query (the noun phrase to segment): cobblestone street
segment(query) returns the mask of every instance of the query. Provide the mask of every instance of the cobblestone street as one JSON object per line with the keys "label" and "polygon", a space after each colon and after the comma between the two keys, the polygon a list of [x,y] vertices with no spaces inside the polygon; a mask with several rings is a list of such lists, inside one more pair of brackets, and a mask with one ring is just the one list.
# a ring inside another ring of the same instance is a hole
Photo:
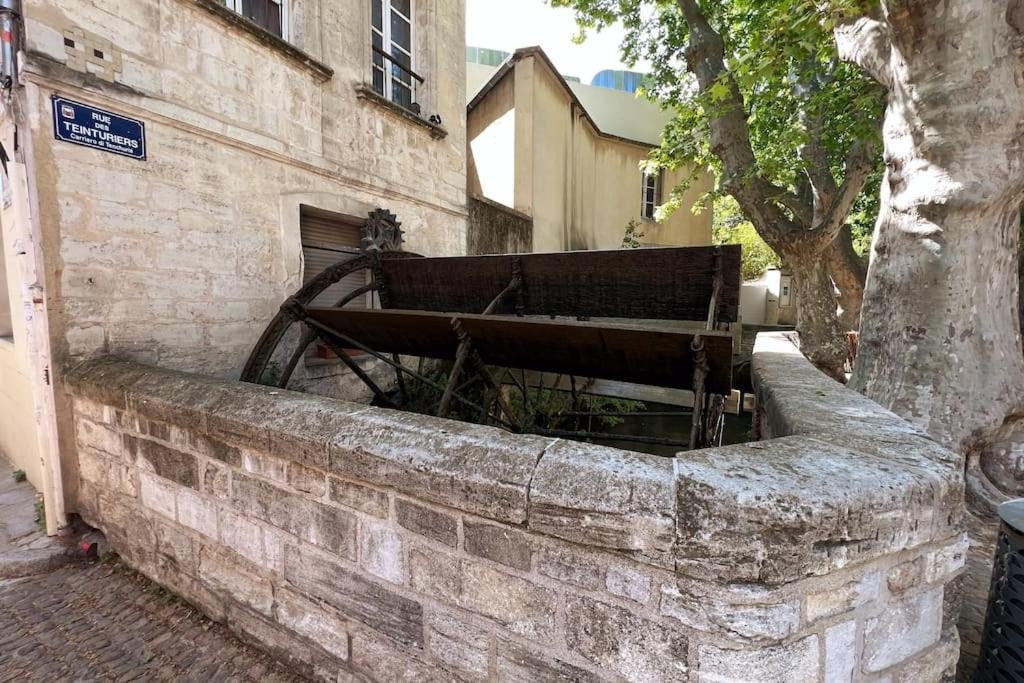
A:
{"label": "cobblestone street", "polygon": [[300,680],[264,655],[240,642],[221,625],[216,624],[120,563],[71,564],[46,574],[0,582],[0,681],[241,681],[274,682]]}

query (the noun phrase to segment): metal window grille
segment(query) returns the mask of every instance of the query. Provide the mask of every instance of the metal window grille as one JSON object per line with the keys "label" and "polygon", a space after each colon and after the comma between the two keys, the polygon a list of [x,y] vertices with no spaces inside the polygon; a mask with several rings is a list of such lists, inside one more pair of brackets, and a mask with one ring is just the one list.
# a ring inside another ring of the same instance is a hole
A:
{"label": "metal window grille", "polygon": [[414,70],[413,45],[413,0],[371,0],[372,16],[371,34],[372,46],[372,84],[375,91],[390,100],[410,110],[415,110],[417,85],[424,81]]}
{"label": "metal window grille", "polygon": [[224,0],[227,7],[266,30],[282,38],[287,39],[287,4],[288,0]]}

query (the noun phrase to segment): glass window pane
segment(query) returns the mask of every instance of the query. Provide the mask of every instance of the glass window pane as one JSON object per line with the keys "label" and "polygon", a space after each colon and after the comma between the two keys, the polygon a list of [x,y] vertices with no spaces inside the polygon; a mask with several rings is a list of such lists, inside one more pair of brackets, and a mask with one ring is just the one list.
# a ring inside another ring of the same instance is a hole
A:
{"label": "glass window pane", "polygon": [[383,0],[371,0],[372,12],[372,26],[383,32],[383,8],[382,6]]}
{"label": "glass window pane", "polygon": [[407,17],[411,17],[411,4],[410,0],[391,0],[391,7]]}
{"label": "glass window pane", "polygon": [[278,36],[282,36],[281,23],[281,6],[273,0],[242,0],[240,13],[245,17],[253,22]]}
{"label": "glass window pane", "polygon": [[390,54],[392,55],[394,63],[406,68],[407,69],[411,68],[411,60],[410,56],[399,48],[394,46],[393,45]]}
{"label": "glass window pane", "polygon": [[384,83],[385,72],[382,69],[374,68],[373,71],[373,89],[378,93],[385,96]]}
{"label": "glass window pane", "polygon": [[402,47],[407,51],[411,51],[411,28],[409,22],[394,12],[391,13],[391,38],[392,42]]}
{"label": "glass window pane", "polygon": [[405,107],[410,107],[412,103],[412,93],[410,88],[395,81],[392,81],[392,101]]}

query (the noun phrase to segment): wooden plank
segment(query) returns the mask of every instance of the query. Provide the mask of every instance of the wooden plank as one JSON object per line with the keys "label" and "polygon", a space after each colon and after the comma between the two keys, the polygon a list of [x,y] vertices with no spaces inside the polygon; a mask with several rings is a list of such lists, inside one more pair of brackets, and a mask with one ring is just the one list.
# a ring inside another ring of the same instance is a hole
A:
{"label": "wooden plank", "polygon": [[[724,245],[717,247],[686,247],[412,259],[382,263],[393,309],[480,313],[511,280],[514,257],[520,259],[523,277],[523,301],[526,315],[544,315],[677,320],[706,320],[713,287],[715,255],[718,251],[723,278],[720,296],[720,322],[735,322],[738,318],[741,279],[740,246]],[[515,297],[509,297],[496,312],[510,315],[515,312]]]}
{"label": "wooden plank", "polygon": [[[464,314],[457,317],[473,340],[473,347],[485,362],[492,365],[605,379],[680,389],[692,389],[693,361],[690,346],[695,333],[675,330],[654,330],[597,323]],[[309,316],[380,353],[394,353],[452,360],[459,341],[451,327],[451,314],[416,311],[366,311],[330,308],[308,308]],[[727,394],[731,391],[732,357],[732,337],[728,332],[702,332],[710,369],[707,387],[712,393]]]}

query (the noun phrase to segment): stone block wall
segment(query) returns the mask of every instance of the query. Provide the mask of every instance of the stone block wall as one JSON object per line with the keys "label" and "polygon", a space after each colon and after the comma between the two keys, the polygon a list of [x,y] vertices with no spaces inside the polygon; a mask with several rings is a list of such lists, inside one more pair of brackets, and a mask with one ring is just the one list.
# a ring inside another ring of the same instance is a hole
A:
{"label": "stone block wall", "polygon": [[[81,475],[78,503],[86,520],[102,529],[126,561],[302,672],[324,680],[939,681],[952,674],[958,650],[955,580],[962,570],[965,548],[960,523],[963,490],[955,458],[882,409],[817,374],[784,337],[768,335],[754,354],[763,429],[775,439],[664,458],[527,435],[158,369],[115,359],[90,360],[69,371]],[[826,433],[808,435],[819,411],[839,416]],[[821,400],[802,405],[799,398],[808,390]]]}
{"label": "stone block wall", "polygon": [[473,255],[523,253],[532,251],[533,235],[533,219],[527,215],[479,195],[470,195],[468,199],[469,219],[467,237],[467,253]]}
{"label": "stone block wall", "polygon": [[[409,250],[429,255],[461,255],[466,251],[464,0],[443,0],[415,5],[416,69],[427,79],[417,95],[425,116],[439,114],[446,134],[361,93],[371,78],[371,3],[366,0],[289,0],[288,40],[272,39],[225,9],[223,0],[37,0],[25,3],[25,51],[19,96],[19,136],[31,143],[25,154],[36,192],[55,365],[109,353],[201,374],[236,375],[256,340],[283,300],[301,286],[303,269],[299,223],[301,205],[359,219],[376,207],[387,207],[402,219]],[[57,95],[138,119],[145,123],[147,160],[141,161],[54,140],[51,97]]]}

